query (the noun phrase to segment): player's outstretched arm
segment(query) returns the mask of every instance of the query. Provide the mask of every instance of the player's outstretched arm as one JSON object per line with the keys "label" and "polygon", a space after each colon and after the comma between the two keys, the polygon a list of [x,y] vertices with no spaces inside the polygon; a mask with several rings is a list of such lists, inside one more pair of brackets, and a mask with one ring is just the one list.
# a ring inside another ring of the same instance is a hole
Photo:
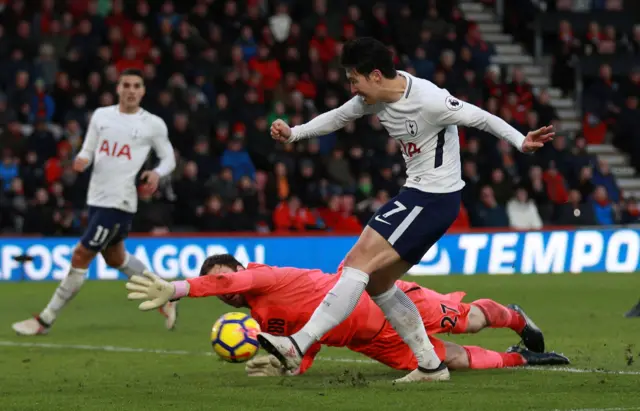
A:
{"label": "player's outstretched arm", "polygon": [[73,165],[74,171],[81,172],[85,170],[92,162],[98,143],[98,133],[96,121],[96,115],[100,115],[97,109],[91,117],[85,137],[80,151],[77,155]]}
{"label": "player's outstretched arm", "polygon": [[305,124],[297,126],[291,128],[281,120],[275,120],[271,127],[271,134],[273,138],[279,141],[289,143],[304,139],[325,135],[343,128],[346,124],[359,118],[368,113],[372,113],[373,108],[366,105],[360,96],[356,96],[341,106],[337,108],[319,115]]}
{"label": "player's outstretched arm", "polygon": [[428,122],[433,122],[435,118],[436,125],[448,126],[449,125],[458,125],[476,128],[490,133],[497,137],[507,140],[520,151],[524,153],[531,153],[536,151],[546,143],[552,140],[554,135],[553,126],[548,126],[529,132],[526,137],[502,119],[470,103],[461,101],[452,96],[447,96],[440,101],[436,99],[428,104],[426,114]]}
{"label": "player's outstretched arm", "polygon": [[170,301],[186,297],[195,298],[201,297],[216,296],[227,294],[239,294],[249,292],[267,292],[270,287],[277,284],[280,271],[276,268],[262,266],[254,269],[248,269],[232,273],[211,274],[186,280],[168,282],[150,272],[145,272],[143,276],[132,276],[126,284],[127,290],[131,291],[128,295],[129,300],[145,300],[138,306],[141,310],[145,311],[157,308]]}

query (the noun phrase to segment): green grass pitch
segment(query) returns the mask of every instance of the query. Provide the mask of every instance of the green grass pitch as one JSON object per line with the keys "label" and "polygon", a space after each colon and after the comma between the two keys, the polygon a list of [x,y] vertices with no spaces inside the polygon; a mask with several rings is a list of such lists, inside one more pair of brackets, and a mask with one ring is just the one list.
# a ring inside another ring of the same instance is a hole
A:
{"label": "green grass pitch", "polygon": [[[163,328],[163,318],[157,313],[139,313],[135,303],[127,301],[123,282],[89,282],[63,313],[49,335],[27,338],[14,335],[9,324],[40,310],[53,292],[56,283],[2,283],[0,290],[0,411],[209,410],[333,410],[453,410],[640,410],[640,319],[625,319],[622,314],[640,298],[640,276],[612,274],[566,275],[411,277],[421,283],[442,292],[464,289],[468,294],[465,301],[481,298],[491,298],[503,303],[519,303],[544,331],[548,348],[565,354],[573,361],[570,367],[550,370],[514,369],[454,372],[451,382],[394,387],[390,381],[403,374],[368,362],[362,357],[345,349],[323,349],[317,362],[308,374],[300,377],[251,379],[245,376],[243,365],[223,363],[212,356],[209,341],[210,327],[218,316],[234,308],[224,306],[215,298],[181,301],[178,328],[170,333]],[[502,350],[519,341],[517,335],[505,330],[485,330],[475,335],[441,337],[460,343]]]}

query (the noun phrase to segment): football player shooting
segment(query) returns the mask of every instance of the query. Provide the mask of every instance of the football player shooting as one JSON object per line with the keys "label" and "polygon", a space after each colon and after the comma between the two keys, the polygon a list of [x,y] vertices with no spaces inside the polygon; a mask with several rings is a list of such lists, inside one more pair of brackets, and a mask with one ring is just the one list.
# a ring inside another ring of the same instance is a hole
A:
{"label": "football player shooting", "polygon": [[[47,334],[62,308],[74,297],[83,284],[89,266],[99,252],[109,267],[116,268],[128,276],[142,273],[146,268],[142,262],[125,250],[124,243],[137,207],[136,178],[152,148],[161,160],[156,168],[142,173],[142,190],[148,193],[155,192],[161,178],[170,174],[175,167],[175,160],[166,125],[163,120],[140,107],[145,90],[142,74],[139,70],[125,70],[120,75],[117,88],[120,104],[96,109],[91,118],[82,148],[74,161],[73,170],[80,173],[93,164],[87,198],[89,209],[88,225],[82,238],[73,250],[69,272],[59,285],[46,308],[38,316],[13,324],[12,328],[20,335]],[[165,326],[169,329],[174,328],[176,317],[176,304],[168,303],[159,309],[165,317]]]}
{"label": "football player shooting", "polygon": [[[224,302],[237,308],[248,307],[261,328],[271,333],[286,335],[300,329],[308,320],[325,295],[339,280],[339,275],[329,275],[317,270],[250,264],[246,268],[230,254],[208,256],[201,268],[200,277],[181,281],[167,282],[151,273],[131,277],[126,285],[131,300],[145,300],[138,306],[142,310],[152,310],[171,300],[187,297],[217,296]],[[475,369],[498,368],[527,365],[553,365],[568,364],[568,359],[555,353],[544,353],[544,340],[541,332],[518,306],[507,307],[488,299],[480,299],[469,304],[460,302],[465,293],[459,292],[443,295],[413,283],[397,281],[396,286],[406,292],[418,308],[438,357],[453,369]],[[365,294],[348,318],[325,335],[306,352],[298,368],[288,371],[275,356],[260,356],[247,363],[247,372],[250,376],[295,375],[304,373],[312,364],[322,345],[346,347],[395,369],[404,370],[416,369],[417,362],[411,350],[391,327],[376,304]],[[519,347],[511,347],[512,352],[501,353],[474,346],[463,346],[439,340],[430,335],[440,333],[475,333],[487,327],[513,329],[528,345],[541,352],[536,352]]]}
{"label": "football player shooting", "polygon": [[401,192],[378,210],[363,231],[357,242],[345,257],[342,275],[303,328],[291,336],[275,336],[268,333],[258,334],[260,344],[290,369],[296,369],[311,346],[351,314],[366,289],[396,331],[410,347],[418,360],[417,368],[398,382],[448,380],[449,372],[434,351],[414,303],[394,283],[424,256],[431,246],[439,240],[458,216],[464,183],[461,177],[460,147],[457,126],[478,128],[508,141],[523,153],[535,152],[554,137],[552,126],[543,127],[524,136],[501,119],[471,104],[460,101],[432,83],[395,69],[391,53],[381,42],[371,38],[361,38],[345,43],[341,57],[354,97],[342,106],[318,116],[307,123],[291,128],[281,120],[276,120],[270,128],[273,139],[287,143],[328,134],[365,115],[375,114],[390,135],[399,142],[407,167],[407,180]]}

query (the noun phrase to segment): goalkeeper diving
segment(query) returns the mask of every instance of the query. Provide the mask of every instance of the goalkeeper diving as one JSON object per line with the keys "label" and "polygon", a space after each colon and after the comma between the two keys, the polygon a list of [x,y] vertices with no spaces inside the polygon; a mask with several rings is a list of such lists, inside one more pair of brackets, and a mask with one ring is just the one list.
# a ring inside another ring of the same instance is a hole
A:
{"label": "goalkeeper diving", "polygon": [[[246,268],[230,254],[209,256],[203,264],[198,278],[168,282],[149,272],[131,277],[126,285],[129,300],[144,300],[138,307],[144,311],[156,309],[166,303],[187,297],[194,298],[216,296],[228,305],[249,308],[252,316],[260,325],[261,329],[271,334],[290,335],[303,326],[341,275],[326,274],[321,271],[250,263]],[[462,302],[465,292],[455,292],[444,295],[411,282],[397,281],[396,285],[404,291],[418,307],[431,341],[439,358],[451,369],[484,369],[534,365],[567,365],[570,360],[559,354],[545,351],[544,335],[531,319],[516,305],[504,306],[490,299],[482,299],[467,303]],[[301,375],[310,368],[322,345],[348,348],[397,370],[410,370],[416,368],[416,360],[411,350],[389,324],[381,310],[368,296],[364,295],[348,318],[314,344],[304,356],[299,368],[288,370],[272,355],[258,356],[247,362],[246,369],[249,376]],[[504,352],[491,351],[477,346],[464,346],[436,339],[433,335],[443,333],[475,333],[486,328],[510,328],[519,335],[526,348],[517,345]]]}

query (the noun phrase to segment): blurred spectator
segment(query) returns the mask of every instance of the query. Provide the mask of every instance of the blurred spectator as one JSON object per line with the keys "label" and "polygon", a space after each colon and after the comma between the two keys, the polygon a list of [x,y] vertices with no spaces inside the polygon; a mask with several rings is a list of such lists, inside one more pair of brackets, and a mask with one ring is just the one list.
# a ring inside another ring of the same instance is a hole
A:
{"label": "blurred spectator", "polygon": [[304,231],[316,228],[316,219],[308,209],[303,207],[299,199],[296,196],[292,196],[286,200],[281,201],[276,207],[273,214],[274,227],[276,232],[300,231]]}
{"label": "blurred spectator", "polygon": [[287,2],[281,2],[277,5],[275,14],[269,18],[269,25],[272,32],[276,41],[280,43],[284,42],[289,36],[289,33],[292,22],[292,20],[289,14],[289,8]]}
{"label": "blurred spectator", "polygon": [[465,160],[463,163],[462,177],[465,182],[465,187],[462,194],[462,201],[466,208],[474,207],[477,197],[478,198],[480,190],[480,184],[481,178],[478,173],[477,166],[475,162],[471,160]]}
{"label": "blurred spectator", "polygon": [[543,180],[545,184],[547,194],[550,200],[557,205],[558,204],[566,203],[568,197],[566,180],[559,172],[555,165],[555,161],[551,161],[548,168],[543,175]]}
{"label": "blurred spectator", "polygon": [[616,211],[607,194],[606,189],[602,186],[596,186],[592,203],[597,224],[602,225],[613,225],[616,220]]}
{"label": "blurred spectator", "polygon": [[176,204],[175,223],[187,226],[196,224],[195,217],[197,208],[201,205],[207,195],[207,192],[200,178],[200,172],[197,162],[190,161],[185,164],[181,177],[173,184],[176,196]]}
{"label": "blurred spectator", "polygon": [[243,206],[246,213],[250,216],[259,216],[262,211],[260,205],[260,201],[256,185],[252,179],[247,176],[243,176],[240,180],[238,184],[238,192],[239,196],[243,201]]}
{"label": "blurred spectator", "polygon": [[207,183],[209,187],[209,192],[215,193],[219,195],[224,202],[229,201],[237,196],[237,191],[232,169],[225,166],[216,177],[211,178],[209,182]]}
{"label": "blurred spectator", "polygon": [[595,187],[594,183],[592,182],[593,176],[593,170],[590,166],[586,166],[580,169],[578,180],[575,187],[580,192],[583,199],[590,199]]}
{"label": "blurred spectator", "polygon": [[507,213],[511,227],[514,228],[523,230],[534,229],[538,229],[542,228],[543,224],[534,201],[528,198],[528,194],[525,188],[518,188],[515,193],[515,197],[510,200],[507,205]]}
{"label": "blurred spectator", "polygon": [[18,168],[17,159],[13,158],[9,153],[5,153],[0,164],[0,179],[2,183],[3,190],[6,191],[10,189],[12,182],[14,178],[18,177]]}
{"label": "blurred spectator", "polygon": [[257,225],[257,215],[248,214],[245,209],[243,198],[235,198],[232,202],[228,212],[225,218],[227,221],[228,227],[228,231],[256,231]]}
{"label": "blurred spectator", "polygon": [[275,206],[275,205],[289,198],[292,194],[292,186],[290,182],[288,169],[284,162],[279,162],[274,165],[273,174],[269,179],[266,189],[268,199],[267,207],[272,210]]}
{"label": "blurred spectator", "polygon": [[[571,150],[571,156],[569,159],[571,163],[570,169],[572,175],[577,175],[579,170],[585,167],[595,167],[597,162],[594,155],[589,153],[587,150],[587,142],[584,136],[579,136],[574,139],[574,144]],[[607,171],[608,173],[608,166]]]}
{"label": "blurred spectator", "polygon": [[261,75],[261,83],[265,90],[272,91],[276,87],[282,76],[282,72],[278,61],[270,55],[269,49],[264,44],[258,48],[258,53],[257,57],[251,60],[249,64],[249,68],[257,72]]}
{"label": "blurred spectator", "polygon": [[[350,191],[355,188],[355,179],[351,173],[349,164],[344,156],[344,152],[342,148],[335,148],[332,153],[331,157],[326,160],[325,164],[325,168],[327,171],[327,175],[344,189]],[[388,174],[391,170],[386,168],[382,170],[382,178],[385,179],[385,182],[390,180],[390,175]]]}
{"label": "blurred spectator", "polygon": [[534,98],[533,95],[533,89],[531,85],[525,79],[523,70],[519,67],[514,67],[512,74],[512,81],[507,85],[506,89],[508,93],[514,93],[518,98],[518,104],[524,106],[528,110],[532,108]]}
{"label": "blurred spectator", "polygon": [[[556,48],[552,56],[553,62],[551,79],[552,85],[562,90],[565,95],[569,93],[573,90],[575,83],[575,68],[577,57],[577,48],[580,44],[579,39],[573,37],[571,29],[567,22],[561,22],[561,27],[560,36],[561,41],[557,43]],[[562,26],[567,31],[562,31]]]}
{"label": "blurred spectator", "polygon": [[501,206],[505,206],[508,200],[512,197],[513,193],[512,180],[505,178],[505,174],[503,170],[499,168],[497,168],[492,171],[491,176],[491,183],[490,185],[493,191],[496,200]]}
{"label": "blurred spectator", "polygon": [[614,130],[615,134],[614,139],[614,144],[618,147],[630,154],[631,161],[636,170],[640,170],[640,141],[637,137],[640,133],[640,115],[638,115],[638,96],[631,96],[626,99],[624,107],[622,108]]}
{"label": "blurred spectator", "polygon": [[548,90],[542,90],[538,96],[538,99],[534,101],[534,108],[538,115],[538,119],[540,124],[547,125],[553,122],[558,119],[558,115],[556,110],[550,103],[550,96]]}
{"label": "blurred spectator", "polygon": [[593,186],[601,186],[605,188],[608,196],[612,201],[617,202],[621,199],[620,190],[614,177],[611,173],[608,163],[603,159],[598,159],[598,166],[593,174],[591,182]]}
{"label": "blurred spectator", "polygon": [[620,224],[640,224],[640,205],[637,199],[631,198],[621,203],[621,210]]}
{"label": "blurred spectator", "polygon": [[480,192],[480,201],[477,207],[474,225],[480,227],[509,227],[509,220],[505,208],[496,201],[493,190],[490,186],[484,186]]}
{"label": "blurred spectator", "polygon": [[597,224],[594,209],[590,204],[584,203],[579,191],[575,190],[571,190],[568,195],[568,202],[560,205],[557,210],[557,215],[555,219],[556,224],[563,226],[589,226]]}
{"label": "blurred spectator", "polygon": [[524,186],[528,192],[528,196],[534,201],[542,219],[546,224],[552,219],[553,208],[550,197],[548,196],[543,174],[542,168],[538,166],[534,166],[530,168],[528,178]]}
{"label": "blurred spectator", "polygon": [[25,233],[36,234],[41,234],[47,236],[54,235],[56,230],[54,218],[54,210],[50,203],[50,196],[44,188],[40,188],[36,190],[34,199],[28,207],[24,219],[25,220],[23,230]]}
{"label": "blurred spectator", "polygon": [[325,207],[319,208],[319,214],[324,224],[329,230],[337,233],[354,234],[360,233],[362,231],[362,227],[355,216],[351,215],[354,210],[354,197],[350,195],[340,196],[334,195],[329,198]]}

